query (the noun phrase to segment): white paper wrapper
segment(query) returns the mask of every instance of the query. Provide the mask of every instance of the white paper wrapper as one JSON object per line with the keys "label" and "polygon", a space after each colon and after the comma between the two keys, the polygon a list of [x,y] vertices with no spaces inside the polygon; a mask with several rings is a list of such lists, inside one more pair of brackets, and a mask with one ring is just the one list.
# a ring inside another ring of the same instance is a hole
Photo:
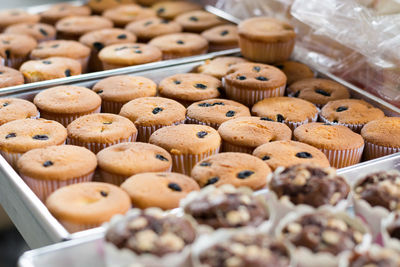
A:
{"label": "white paper wrapper", "polygon": [[17,164],[18,160],[24,153],[11,152],[7,152],[2,150],[0,150],[0,153],[13,168],[15,169],[17,168]]}
{"label": "white paper wrapper", "polygon": [[387,217],[382,220],[381,226],[381,230],[383,245],[384,247],[392,249],[400,253],[400,240],[395,238],[392,238],[389,234],[387,230],[388,226],[391,224],[392,224],[396,217],[396,213],[395,212],[391,212]]}
{"label": "white paper wrapper", "polygon": [[75,114],[60,114],[48,113],[42,110],[40,111],[41,113],[41,117],[48,120],[52,120],[56,121],[60,123],[65,127],[66,127],[73,121],[82,116],[90,114],[99,113],[100,113],[101,106],[100,106],[93,111],[83,113]]}
{"label": "white paper wrapper", "polygon": [[221,124],[208,122],[203,122],[199,120],[186,116],[186,120],[185,123],[188,124],[193,124],[206,125],[212,127],[217,130],[220,125]]}
{"label": "white paper wrapper", "polygon": [[365,145],[364,156],[365,160],[370,160],[388,155],[400,152],[400,148],[385,147],[385,146],[376,145],[367,141],[365,141]]}
{"label": "white paper wrapper", "polygon": [[222,144],[222,152],[238,152],[252,154],[255,148],[234,145],[225,141],[223,141]]}
{"label": "white paper wrapper", "polygon": [[2,57],[0,57],[0,66],[4,66],[5,62],[4,58]]}
{"label": "white paper wrapper", "polygon": [[318,108],[318,111],[313,118],[304,120],[305,121],[297,122],[293,122],[286,120],[284,120],[284,123],[293,131],[298,127],[304,124],[312,122],[316,122],[318,118],[319,110]]}
{"label": "white paper wrapper", "polygon": [[354,124],[338,123],[332,122],[328,120],[323,116],[320,114],[319,116],[321,121],[328,124],[335,125],[340,125],[345,126],[349,128],[353,131],[357,133],[360,133],[362,128],[365,124]]}
{"label": "white paper wrapper", "polygon": [[96,154],[101,150],[107,147],[117,144],[125,142],[134,142],[136,141],[137,133],[136,133],[131,136],[127,138],[122,138],[111,143],[104,143],[88,142],[84,142],[77,139],[72,138],[68,137],[67,140],[67,144],[73,145],[86,147],[94,153]]}
{"label": "white paper wrapper", "polygon": [[327,157],[329,161],[331,166],[337,168],[341,168],[353,165],[359,163],[361,160],[364,148],[364,144],[362,147],[353,149],[341,150],[320,149]]}
{"label": "white paper wrapper", "polygon": [[148,143],[151,135],[153,133],[157,130],[164,127],[175,125],[184,124],[186,120],[182,120],[174,123],[170,125],[161,125],[145,126],[135,125],[138,130],[138,134],[137,141],[139,142],[143,142]]}
{"label": "white paper wrapper", "polygon": [[25,182],[38,197],[40,200],[45,201],[48,196],[53,192],[62,187],[73,184],[85,182],[89,182],[93,179],[94,171],[88,174],[78,177],[73,178],[66,180],[43,180],[37,179],[21,174],[20,174],[22,178]]}
{"label": "white paper wrapper", "polygon": [[220,148],[218,147],[217,149],[209,151],[205,153],[201,154],[185,154],[177,155],[171,154],[173,162],[172,171],[184,174],[190,176],[192,170],[194,166],[195,165],[200,161],[212,155],[218,154]]}

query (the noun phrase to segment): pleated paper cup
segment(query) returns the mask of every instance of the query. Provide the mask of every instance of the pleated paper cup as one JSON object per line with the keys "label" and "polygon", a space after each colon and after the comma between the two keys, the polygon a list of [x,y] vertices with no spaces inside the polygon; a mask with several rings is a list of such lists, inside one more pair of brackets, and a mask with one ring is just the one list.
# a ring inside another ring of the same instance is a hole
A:
{"label": "pleated paper cup", "polygon": [[172,169],[173,172],[176,172],[184,174],[190,176],[192,170],[195,165],[199,162],[208,157],[219,153],[219,146],[218,148],[201,154],[178,154],[180,155],[171,154],[173,162]]}
{"label": "pleated paper cup", "polygon": [[400,147],[390,147],[382,146],[371,143],[367,141],[365,141],[364,159],[366,160],[370,160],[392,154],[400,152]]}
{"label": "pleated paper cup", "polygon": [[26,56],[22,57],[13,57],[5,59],[5,65],[7,66],[18,70],[21,65],[26,61],[28,60],[28,57]]}
{"label": "pleated paper cup", "polygon": [[60,123],[65,127],[66,127],[73,121],[82,116],[90,114],[99,113],[100,113],[101,106],[99,106],[99,107],[92,111],[82,113],[62,114],[51,113],[41,110],[40,109],[41,117],[48,120],[52,120],[56,121]]}
{"label": "pleated paper cup", "polygon": [[396,218],[396,213],[392,211],[387,217],[382,220],[381,227],[381,233],[383,244],[384,247],[387,248],[392,249],[400,253],[400,240],[396,238],[392,238],[388,232],[387,228],[393,223]]}
{"label": "pleated paper cup", "polygon": [[325,154],[329,161],[331,166],[337,168],[342,168],[356,164],[360,162],[361,160],[364,148],[364,144],[363,146],[359,148],[341,150],[325,149],[326,148],[319,149]]}
{"label": "pleated paper cup", "polygon": [[103,113],[119,114],[121,109],[123,105],[127,103],[128,102],[119,102],[107,101],[102,99],[101,109]]}
{"label": "pleated paper cup", "polygon": [[22,178],[25,182],[38,197],[40,200],[45,201],[49,195],[58,189],[65,186],[78,183],[89,182],[93,179],[94,171],[86,175],[65,180],[53,180],[49,179],[45,180],[38,179],[21,174]]}
{"label": "pleated paper cup", "polygon": [[67,144],[73,145],[86,147],[94,153],[96,154],[101,150],[110,146],[121,143],[126,142],[134,142],[136,141],[137,133],[136,133],[131,136],[127,138],[121,138],[110,143],[90,142],[85,142],[78,139],[73,138],[69,137],[67,139]]}
{"label": "pleated paper cup", "polygon": [[170,125],[161,125],[145,126],[135,125],[138,130],[138,136],[137,141],[139,142],[143,142],[148,143],[151,135],[152,134],[157,130],[164,127],[182,124],[186,123],[184,119],[183,121],[179,121],[174,123]]}
{"label": "pleated paper cup", "polygon": [[335,125],[340,125],[345,126],[349,128],[353,131],[357,133],[360,133],[362,128],[365,124],[352,124],[340,123],[332,122],[330,121],[320,114],[319,116],[321,121],[328,124]]}
{"label": "pleated paper cup", "polygon": [[242,146],[235,145],[230,143],[226,141],[223,141],[222,144],[222,152],[236,152],[252,154],[255,148]]}
{"label": "pleated paper cup", "polygon": [[186,117],[186,124],[193,124],[204,125],[209,126],[217,130],[220,125],[220,124],[217,123],[205,122],[195,119],[191,118],[187,116]]}
{"label": "pleated paper cup", "polygon": [[313,118],[310,118],[300,122],[293,122],[288,120],[284,120],[284,123],[293,131],[298,127],[302,125],[307,123],[316,122],[318,119],[318,115],[319,111],[318,111]]}
{"label": "pleated paper cup", "polygon": [[0,153],[9,164],[15,169],[17,168],[17,163],[19,159],[24,153],[20,153],[16,152],[6,151],[0,150]]}

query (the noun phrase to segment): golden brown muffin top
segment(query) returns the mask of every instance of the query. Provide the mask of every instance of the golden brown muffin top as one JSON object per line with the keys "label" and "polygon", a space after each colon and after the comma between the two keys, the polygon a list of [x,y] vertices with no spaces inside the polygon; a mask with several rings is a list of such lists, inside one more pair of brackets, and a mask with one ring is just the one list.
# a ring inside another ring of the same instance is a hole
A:
{"label": "golden brown muffin top", "polygon": [[3,66],[0,66],[0,88],[4,88],[6,87],[19,85],[24,83],[24,78],[21,72],[12,68]]}
{"label": "golden brown muffin top", "polygon": [[177,16],[186,12],[192,11],[195,10],[201,10],[202,8],[200,5],[193,3],[185,1],[163,1],[161,2],[155,3],[152,7],[153,10],[155,10],[158,16],[167,19],[173,19]]}
{"label": "golden brown muffin top", "polygon": [[0,98],[0,126],[8,122],[15,120],[35,117],[39,115],[36,106],[32,103],[26,100],[17,98]]}
{"label": "golden brown muffin top", "polygon": [[300,80],[312,78],[314,77],[314,73],[311,69],[311,68],[304,64],[299,62],[293,61],[284,61],[286,62],[282,62],[274,64],[274,65],[283,71],[287,77],[287,84],[290,85],[295,82]]}
{"label": "golden brown muffin top", "polygon": [[147,41],[155,37],[166,34],[177,33],[182,32],[182,27],[179,23],[156,17],[151,17],[132,22],[127,25],[125,29],[135,34],[140,40]]}
{"label": "golden brown muffin top", "polygon": [[375,120],[368,123],[362,128],[361,133],[362,137],[368,142],[378,145],[390,147],[400,147],[400,117],[386,117],[379,119]]}
{"label": "golden brown muffin top", "polygon": [[201,35],[209,41],[210,43],[215,44],[237,44],[238,42],[238,29],[236,25],[226,24],[227,25],[222,25],[213,27],[207,30],[203,31]]}
{"label": "golden brown muffin top", "polygon": [[168,34],[156,37],[149,42],[150,45],[154,45],[160,49],[164,52],[171,53],[190,53],[191,51],[195,51],[201,49],[206,49],[208,46],[208,41],[199,34],[189,33],[171,33],[173,34]]}
{"label": "golden brown muffin top", "polygon": [[125,65],[135,65],[147,63],[161,60],[162,56],[162,52],[155,46],[145,44],[135,43],[124,43],[120,44],[116,44],[112,45],[106,47],[100,51],[99,55],[99,59],[110,64]]}
{"label": "golden brown muffin top", "polygon": [[124,27],[126,25],[131,22],[143,19],[152,17],[156,17],[156,12],[149,8],[145,8],[135,4],[124,4],[107,10],[103,12],[103,16],[113,21],[116,26]]}
{"label": "golden brown muffin top", "polygon": [[196,11],[192,11],[184,13],[176,17],[175,20],[177,22],[183,27],[184,31],[195,32],[201,32],[215,26],[223,24],[224,22],[222,19],[215,15],[211,13],[201,10],[194,10]]}
{"label": "golden brown muffin top", "polygon": [[56,29],[52,26],[47,24],[41,23],[17,23],[19,24],[15,24],[11,25],[5,29],[4,33],[19,34],[29,35],[38,41],[45,40],[49,38],[54,38],[56,34]]}
{"label": "golden brown muffin top", "polygon": [[239,31],[239,35],[242,35],[251,40],[256,41],[281,42],[285,42],[294,39],[296,35],[293,26],[288,23],[273,18],[263,17],[256,17],[254,18],[246,19],[240,23],[238,27]]}
{"label": "golden brown muffin top", "polygon": [[25,57],[26,56],[36,47],[37,43],[37,41],[32,37],[28,35],[21,34],[3,33],[1,34],[0,35],[0,49],[5,51],[7,53],[5,54],[10,53],[11,54]]}
{"label": "golden brown muffin top", "polygon": [[90,54],[90,49],[86,46],[76,41],[68,40],[54,40],[50,41],[46,41],[39,44],[31,53],[31,59],[41,59],[51,57],[67,57],[77,59],[88,57]]}
{"label": "golden brown muffin top", "polygon": [[25,61],[21,66],[20,70],[28,80],[31,80],[38,76],[42,80],[47,80],[51,79],[67,77],[81,74],[82,66],[80,62],[74,59],[65,57],[50,57],[45,59]]}
{"label": "golden brown muffin top", "polygon": [[98,16],[68,16],[58,21],[55,26],[58,32],[69,33],[76,35],[81,35],[90,32],[90,31],[113,27],[112,21],[104,17]]}
{"label": "golden brown muffin top", "polygon": [[85,34],[80,37],[79,42],[80,42],[93,49],[99,51],[103,48],[110,45],[124,43],[135,43],[137,39],[135,35],[130,32],[129,31],[117,28],[111,28],[107,29],[103,29],[91,31]]}
{"label": "golden brown muffin top", "polygon": [[213,76],[219,79],[223,77],[227,74],[230,67],[235,64],[240,63],[249,62],[245,59],[240,57],[218,57],[213,59],[204,61],[204,64],[200,65],[197,69],[198,72],[201,73]]}
{"label": "golden brown muffin top", "polygon": [[0,28],[4,28],[10,25],[20,23],[26,22],[29,23],[35,23],[39,22],[40,18],[41,17],[37,14],[31,14],[23,10],[19,9],[7,9],[9,10],[4,10],[0,11]]}
{"label": "golden brown muffin top", "polygon": [[53,24],[57,22],[58,20],[68,16],[86,16],[90,15],[91,11],[89,7],[87,6],[78,6],[72,5],[68,3],[58,3],[60,4],[55,4],[53,5],[48,9],[40,13],[41,19],[47,23],[51,23]]}

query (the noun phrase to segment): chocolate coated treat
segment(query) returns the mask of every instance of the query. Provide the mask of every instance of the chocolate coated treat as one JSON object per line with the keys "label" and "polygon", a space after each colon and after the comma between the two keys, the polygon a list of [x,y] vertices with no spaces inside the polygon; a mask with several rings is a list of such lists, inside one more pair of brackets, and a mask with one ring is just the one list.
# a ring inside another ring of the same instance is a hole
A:
{"label": "chocolate coated treat", "polygon": [[189,200],[189,201],[184,207],[185,213],[190,214],[199,224],[206,224],[216,229],[221,227],[225,228],[247,226],[257,226],[269,218],[265,203],[258,197],[253,196],[250,191],[247,193],[236,189],[232,186],[228,185],[217,188],[207,188],[207,191],[202,191],[194,198]]}
{"label": "chocolate coated treat", "polygon": [[362,253],[362,254],[357,252],[353,252],[349,259],[348,267],[396,267],[400,266],[400,263],[398,255],[395,255],[395,252],[390,251],[381,250],[379,254],[377,255],[372,255],[371,253],[367,252]]}
{"label": "chocolate coated treat", "polygon": [[389,234],[392,238],[395,238],[399,240],[400,242],[400,213],[397,213],[394,220],[393,221],[387,228],[387,230]]}
{"label": "chocolate coated treat", "polygon": [[163,215],[162,211],[148,209],[135,214],[128,215],[120,221],[110,227],[106,234],[106,241],[110,242],[120,249],[125,248],[129,249],[138,254],[150,253],[161,257],[166,254],[181,251],[187,245],[193,243],[196,237],[196,232],[193,226],[189,220],[183,217],[177,217],[173,215]]}
{"label": "chocolate coated treat", "polygon": [[381,206],[391,211],[400,209],[400,172],[394,170],[386,172],[384,171],[371,174],[360,180],[355,186],[356,198],[360,198],[368,202],[372,206]]}
{"label": "chocolate coated treat", "polygon": [[290,261],[289,256],[289,252],[283,243],[276,241],[266,234],[256,234],[238,233],[229,239],[213,246],[204,251],[200,255],[200,262],[205,265],[211,267],[231,267],[229,266],[242,267],[250,266],[257,267],[280,267],[289,266]]}
{"label": "chocolate coated treat", "polygon": [[298,247],[306,247],[315,253],[320,252],[327,252],[336,255],[343,251],[352,249],[362,242],[363,238],[363,234],[344,220],[333,214],[326,212],[315,212],[317,213],[308,214],[301,216],[301,217],[285,226],[282,232],[285,237],[293,244]]}
{"label": "chocolate coated treat", "polygon": [[336,175],[335,169],[331,168],[325,168],[315,167],[311,165],[296,165],[286,168],[281,171],[279,169],[274,173],[270,182],[270,189],[276,193],[279,198],[284,197],[288,197],[293,204],[306,204],[316,208],[323,205],[336,205],[341,200],[345,199],[350,191],[350,187],[342,177]]}

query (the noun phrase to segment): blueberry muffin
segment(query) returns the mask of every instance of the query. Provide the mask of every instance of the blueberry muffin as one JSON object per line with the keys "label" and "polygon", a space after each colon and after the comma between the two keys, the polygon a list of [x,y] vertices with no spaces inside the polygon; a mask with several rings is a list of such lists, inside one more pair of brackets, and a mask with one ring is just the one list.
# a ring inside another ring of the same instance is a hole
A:
{"label": "blueberry muffin", "polygon": [[165,19],[173,19],[179,15],[188,12],[196,10],[200,10],[202,9],[200,5],[191,2],[185,1],[163,1],[155,3],[152,7],[152,9],[156,11],[157,16],[158,16]]}
{"label": "blueberry muffin", "polygon": [[38,42],[46,41],[50,40],[54,40],[56,36],[56,29],[52,26],[47,24],[41,23],[17,23],[19,24],[15,24],[11,25],[5,29],[4,33],[19,34],[29,35],[30,36],[34,38]]}
{"label": "blueberry muffin", "polygon": [[177,22],[155,17],[150,17],[152,18],[147,18],[135,21],[128,24],[125,29],[136,35],[141,42],[146,42],[160,35],[176,33],[182,32],[182,26]]}
{"label": "blueberry muffin", "polygon": [[60,4],[56,4],[52,5],[46,10],[40,13],[41,21],[52,25],[56,24],[57,21],[63,18],[70,16],[88,16],[92,13],[89,7],[85,5],[81,6],[72,5],[68,3],[58,3]]}
{"label": "blueberry muffin", "polygon": [[11,25],[19,23],[35,23],[39,22],[40,18],[41,17],[37,14],[31,14],[21,9],[11,9],[7,10],[4,10],[0,11],[0,32],[1,32],[6,28]]}
{"label": "blueberry muffin", "polygon": [[88,3],[88,5],[93,12],[97,14],[101,14],[105,10],[113,8],[123,4],[131,4],[137,2],[134,0],[89,0]]}
{"label": "blueberry muffin", "polygon": [[13,86],[20,85],[24,83],[24,77],[22,73],[12,68],[7,67],[3,66],[0,66],[0,88],[3,88]]}
{"label": "blueberry muffin", "polygon": [[209,43],[209,52],[224,50],[233,49],[238,47],[238,31],[237,26],[228,24],[224,25],[216,26],[202,32],[201,35],[206,38]]}
{"label": "blueberry muffin", "polygon": [[113,22],[115,26],[120,27],[124,27],[131,22],[140,20],[153,17],[156,17],[156,12],[149,8],[145,8],[135,4],[125,4],[106,10],[103,14],[104,17],[109,19]]}
{"label": "blueberry muffin", "polygon": [[79,40],[79,37],[86,33],[97,30],[114,27],[112,21],[104,17],[98,16],[68,16],[58,21],[55,26],[57,30],[57,39],[75,40]]}
{"label": "blueberry muffin", "polygon": [[197,68],[197,72],[213,76],[219,79],[222,79],[228,72],[231,66],[236,65],[234,64],[248,62],[246,59],[239,57],[219,57],[209,60],[207,60],[201,65]]}
{"label": "blueberry muffin", "polygon": [[197,11],[192,11],[184,13],[176,17],[175,20],[177,22],[182,26],[184,31],[189,32],[201,33],[202,32],[212,27],[220,25],[224,23],[224,21],[220,18],[213,14],[205,11],[199,10],[195,10]]}
{"label": "blueberry muffin", "polygon": [[8,122],[21,119],[30,118],[35,119],[39,117],[39,113],[37,108],[33,103],[23,99],[15,98],[0,98],[0,126]]}
{"label": "blueberry muffin", "polygon": [[4,33],[0,35],[0,50],[3,50],[5,54],[5,65],[13,68],[18,69],[22,63],[28,59],[31,52],[37,46],[37,41],[33,37],[26,35],[18,34]]}
{"label": "blueberry muffin", "polygon": [[285,62],[280,62],[275,64],[275,66],[283,71],[287,77],[287,84],[288,86],[300,80],[313,78],[315,75],[311,68],[304,64],[299,62],[293,61],[283,61]]}

